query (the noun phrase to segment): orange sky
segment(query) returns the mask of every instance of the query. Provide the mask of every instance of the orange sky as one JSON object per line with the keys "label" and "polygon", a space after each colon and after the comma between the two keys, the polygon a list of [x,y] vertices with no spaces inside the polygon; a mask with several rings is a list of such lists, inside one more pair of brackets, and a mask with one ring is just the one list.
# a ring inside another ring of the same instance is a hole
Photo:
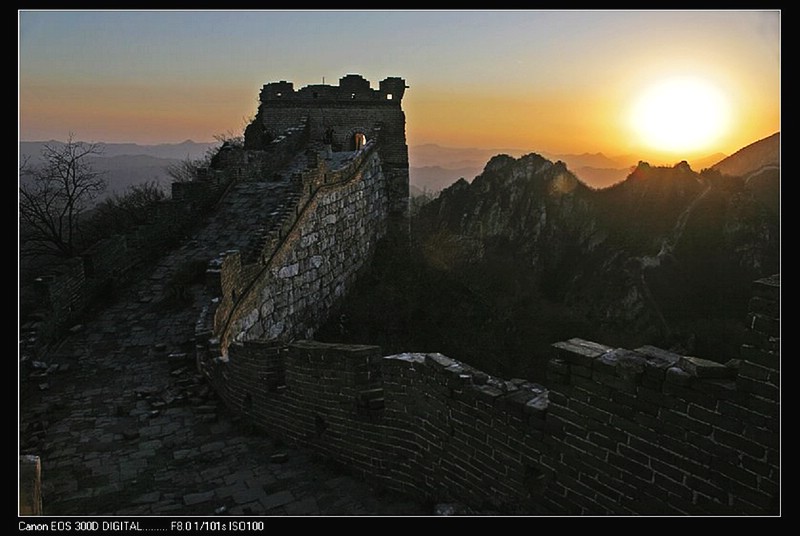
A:
{"label": "orange sky", "polygon": [[[404,98],[409,146],[428,143],[460,147],[512,148],[553,153],[603,152],[611,156],[631,154],[656,162],[731,152],[780,130],[780,11],[615,11],[273,12],[24,12],[20,12],[19,84],[19,135],[22,140],[64,139],[72,131],[79,140],[150,143],[211,140],[215,134],[241,131],[246,120],[256,112],[258,90],[264,82],[286,79],[300,86],[325,80],[333,84],[346,73],[360,73],[374,84],[388,76],[403,76],[411,87]],[[681,149],[681,154],[648,145],[648,140],[630,126],[633,104],[649,88],[675,76],[691,77],[713,88],[726,109],[725,128],[696,151]]]}

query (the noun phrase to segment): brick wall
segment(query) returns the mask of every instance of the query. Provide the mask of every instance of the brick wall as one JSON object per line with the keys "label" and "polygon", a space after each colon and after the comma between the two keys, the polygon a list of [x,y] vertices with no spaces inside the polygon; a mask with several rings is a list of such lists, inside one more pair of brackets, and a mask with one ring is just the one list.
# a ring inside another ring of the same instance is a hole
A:
{"label": "brick wall", "polygon": [[425,500],[465,502],[473,507],[511,513],[608,514],[778,514],[779,504],[779,278],[756,281],[748,343],[742,348],[742,359],[722,364],[646,346],[633,350],[617,349],[576,338],[555,344],[548,371],[549,388],[519,380],[495,378],[439,354],[405,354],[382,357],[378,347],[300,342],[286,346],[252,341],[232,344],[227,359],[201,359],[201,366],[227,404],[270,432],[311,448],[343,463],[372,482]]}

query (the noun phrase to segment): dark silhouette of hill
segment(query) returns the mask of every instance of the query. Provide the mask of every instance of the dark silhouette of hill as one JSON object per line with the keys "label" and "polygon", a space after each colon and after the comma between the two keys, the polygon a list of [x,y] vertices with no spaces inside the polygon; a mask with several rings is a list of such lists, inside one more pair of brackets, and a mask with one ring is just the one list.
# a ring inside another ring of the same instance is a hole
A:
{"label": "dark silhouette of hill", "polygon": [[780,171],[768,170],[747,177],[727,176],[712,168],[699,173],[684,162],[664,168],[641,162],[624,181],[600,191],[588,187],[562,162],[553,162],[535,153],[516,158],[504,154],[493,157],[474,181],[459,180],[419,210],[412,222],[412,246],[401,258],[387,251],[342,308],[343,316],[320,333],[331,339],[369,341],[394,350],[439,351],[494,373],[542,380],[550,343],[576,336],[628,347],[651,344],[723,362],[737,356],[753,280],[779,271],[779,219],[774,178]]}

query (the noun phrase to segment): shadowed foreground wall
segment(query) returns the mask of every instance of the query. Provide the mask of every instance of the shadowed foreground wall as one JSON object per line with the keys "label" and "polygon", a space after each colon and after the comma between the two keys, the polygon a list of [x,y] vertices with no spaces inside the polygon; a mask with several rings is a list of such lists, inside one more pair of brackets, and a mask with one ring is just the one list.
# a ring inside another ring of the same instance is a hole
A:
{"label": "shadowed foreground wall", "polygon": [[267,431],[316,450],[347,465],[372,482],[427,500],[464,502],[474,507],[517,513],[612,514],[776,514],[779,508],[779,399],[778,279],[756,282],[748,343],[742,350],[742,360],[724,365],[644,346],[632,352],[577,339],[554,344],[556,355],[549,363],[549,389],[520,380],[500,380],[439,354],[403,354],[384,357],[375,346],[335,345],[306,341],[285,346],[254,341],[231,344],[228,359],[202,360],[201,365],[225,401]]}

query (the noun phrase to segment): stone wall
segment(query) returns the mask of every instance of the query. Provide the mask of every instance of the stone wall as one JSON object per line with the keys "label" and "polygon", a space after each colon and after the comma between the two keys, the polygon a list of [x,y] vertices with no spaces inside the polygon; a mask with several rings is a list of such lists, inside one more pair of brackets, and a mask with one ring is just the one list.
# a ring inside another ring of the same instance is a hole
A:
{"label": "stone wall", "polygon": [[290,345],[253,341],[232,344],[227,359],[201,358],[201,366],[227,404],[272,434],[312,448],[344,464],[374,483],[426,500],[463,502],[475,508],[514,513],[620,514],[777,514],[779,506],[779,319],[777,303],[779,280],[757,281],[750,335],[741,360],[723,364],[646,347],[631,352],[577,339],[555,344],[549,371],[549,388],[519,380],[500,380],[439,354],[405,354],[383,357],[378,347],[299,342]]}
{"label": "stone wall", "polygon": [[296,176],[298,195],[288,197],[282,209],[282,216],[273,221],[273,228],[265,233],[261,248],[245,259],[240,251],[229,251],[211,262],[208,279],[212,294],[218,296],[217,301],[205,315],[199,330],[199,339],[212,338],[210,352],[224,354],[230,342],[260,338],[285,340],[312,336],[315,328],[326,318],[335,301],[342,297],[362,266],[371,258],[374,247],[387,230],[388,200],[382,163],[375,143],[369,143],[340,168],[330,169],[324,159],[312,158],[312,166]]}
{"label": "stone wall", "polygon": [[185,236],[215,205],[239,179],[247,179],[250,175],[269,176],[287,163],[308,141],[308,130],[305,118],[301,118],[288,127],[265,148],[247,153],[239,148],[221,150],[222,156],[215,157],[219,162],[219,167],[199,170],[197,180],[173,183],[171,198],[158,203],[147,216],[147,223],[122,236],[115,236],[99,241],[80,256],[67,260],[49,273],[36,279],[33,291],[33,319],[23,319],[19,338],[24,339],[23,353],[35,353],[38,345],[58,336],[61,331],[79,318],[89,304],[97,298],[108,294],[109,290],[126,284],[144,262],[155,258],[179,243]]}

